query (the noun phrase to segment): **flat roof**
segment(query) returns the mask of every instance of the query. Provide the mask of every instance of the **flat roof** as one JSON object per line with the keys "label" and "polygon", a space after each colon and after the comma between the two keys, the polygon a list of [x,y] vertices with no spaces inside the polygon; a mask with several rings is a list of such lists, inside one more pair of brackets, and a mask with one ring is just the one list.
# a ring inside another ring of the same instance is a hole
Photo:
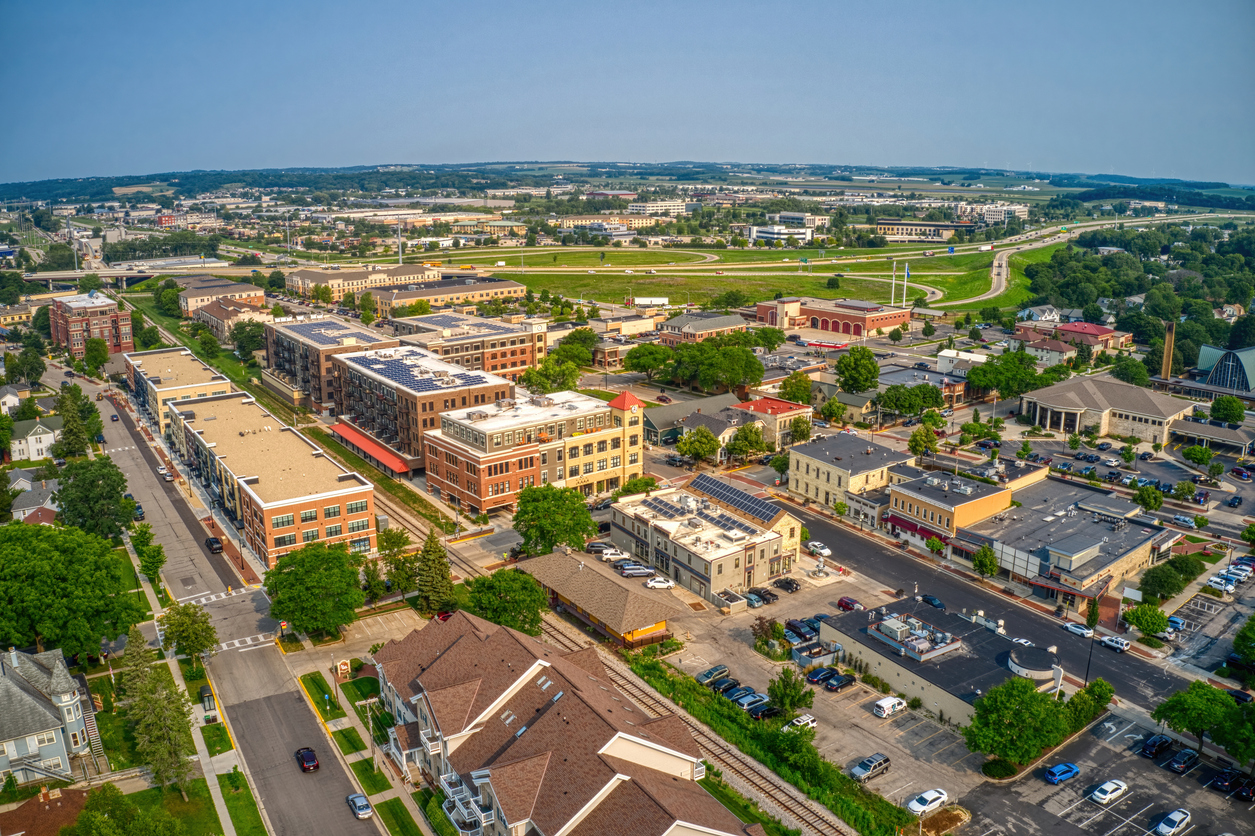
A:
{"label": "flat roof", "polygon": [[953,613],[938,610],[925,603],[906,599],[884,606],[886,617],[898,616],[899,621],[910,615],[936,629],[952,634],[961,641],[961,647],[931,660],[922,662],[898,655],[890,645],[868,634],[868,629],[877,622],[869,620],[867,611],[845,612],[830,616],[825,621],[858,643],[858,648],[846,648],[847,654],[851,649],[872,653],[918,674],[921,678],[970,704],[992,688],[1015,676],[1007,666],[1011,650],[1020,646],[980,624],[969,621]]}
{"label": "flat roof", "polygon": [[208,383],[217,380],[230,387],[230,381],[217,371],[209,367],[193,355],[191,351],[184,349],[171,349],[160,351],[128,354],[127,357],[146,379],[158,390]]}
{"label": "flat roof", "polygon": [[349,365],[350,369],[391,386],[402,388],[416,394],[423,394],[460,389],[466,387],[499,384],[511,391],[513,386],[508,380],[486,372],[471,372],[457,365],[443,361],[433,353],[417,347],[402,346],[338,355],[337,359]]}
{"label": "flat roof", "polygon": [[949,384],[961,383],[964,379],[951,375],[944,375],[934,371],[925,371],[894,365],[889,365],[881,368],[878,386],[882,390],[891,385],[898,384],[909,386],[924,384],[935,386],[941,386],[943,381]]}
{"label": "flat roof", "polygon": [[743,509],[735,515],[699,493],[680,488],[673,488],[652,492],[650,496],[634,495],[622,498],[615,506],[621,513],[645,521],[647,525],[664,533],[669,539],[708,559],[712,559],[734,553],[741,554],[748,543],[757,543],[779,536],[769,528],[769,523],[757,518],[757,523],[749,522]]}
{"label": "flat roof", "polygon": [[853,435],[840,433],[824,436],[791,448],[792,453],[806,456],[857,474],[888,467],[914,463],[917,457],[909,452],[900,452]]}
{"label": "flat roof", "polygon": [[938,503],[952,507],[962,505],[1006,491],[1011,489],[1003,485],[991,485],[969,477],[965,474],[959,475],[939,471],[931,473],[925,477],[891,486],[890,490],[910,494],[930,502]]}
{"label": "flat roof", "polygon": [[449,342],[508,336],[531,333],[530,327],[467,315],[452,313],[436,313],[427,315],[398,318],[396,322],[405,324],[421,329],[414,333],[405,336],[439,338]]}
{"label": "flat roof", "polygon": [[523,425],[564,421],[568,418],[610,411],[609,404],[605,401],[572,391],[561,391],[542,396],[502,400],[492,404],[481,405],[444,412],[441,417],[450,419],[487,433],[513,428]]}
{"label": "flat roof", "polygon": [[71,296],[59,297],[55,301],[66,307],[79,308],[84,308],[108,306],[116,306],[116,302],[109,297],[93,291],[87,294],[79,294]]}
{"label": "flat roof", "polygon": [[276,331],[284,333],[299,341],[313,346],[328,347],[359,344],[367,345],[395,339],[361,326],[353,325],[329,317],[318,319],[285,321],[277,320],[271,325]]}
{"label": "flat roof", "polygon": [[343,468],[324,455],[318,447],[256,404],[247,393],[191,401],[180,412],[190,417],[190,425],[235,476],[242,479],[263,504],[276,504],[323,494],[371,486],[366,479]]}

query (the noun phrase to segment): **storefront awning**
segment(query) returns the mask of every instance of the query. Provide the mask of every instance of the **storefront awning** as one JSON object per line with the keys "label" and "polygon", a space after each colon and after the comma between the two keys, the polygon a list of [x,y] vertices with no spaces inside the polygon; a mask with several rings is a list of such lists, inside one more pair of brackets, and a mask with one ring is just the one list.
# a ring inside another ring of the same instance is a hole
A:
{"label": "storefront awning", "polygon": [[359,430],[343,423],[337,423],[332,429],[333,433],[364,452],[395,472],[405,473],[410,470],[404,459],[380,443],[374,440]]}
{"label": "storefront awning", "polygon": [[887,516],[886,521],[891,524],[924,537],[935,537],[947,544],[951,541],[948,534],[944,532],[935,531],[928,527],[917,522],[906,519],[895,514],[891,514]]}
{"label": "storefront awning", "polygon": [[1094,599],[1102,596],[1111,584],[1112,577],[1108,576],[1084,589],[1080,589],[1064,584],[1057,580],[1046,576],[1040,576],[1028,579],[1030,585],[1036,586],[1088,599]]}

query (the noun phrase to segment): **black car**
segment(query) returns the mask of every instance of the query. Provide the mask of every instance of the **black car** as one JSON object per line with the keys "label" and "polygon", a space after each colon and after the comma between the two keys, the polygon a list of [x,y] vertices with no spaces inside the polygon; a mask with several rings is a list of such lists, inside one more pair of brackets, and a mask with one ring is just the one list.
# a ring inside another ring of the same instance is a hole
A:
{"label": "black car", "polygon": [[612,527],[610,521],[603,521],[598,523],[598,534],[600,535],[609,534]]}
{"label": "black car", "polygon": [[941,609],[945,609],[944,603],[936,597],[930,594],[927,594],[921,597],[924,602],[935,608]]}
{"label": "black car", "polygon": [[610,497],[592,505],[590,509],[592,511],[600,511],[610,509],[614,503],[614,500]]}
{"label": "black car", "polygon": [[115,422],[119,421],[119,417],[116,413],[111,415],[111,421]]}
{"label": "black car", "polygon": [[1101,457],[1096,454],[1088,454],[1085,459],[1086,462],[1091,463],[1096,463],[1100,461]]}
{"label": "black car", "polygon": [[1230,507],[1238,507],[1242,505],[1243,501],[1243,497],[1235,495],[1236,496],[1231,497],[1227,504]]}
{"label": "black car", "polygon": [[784,577],[786,578],[780,578],[773,582],[773,586],[791,594],[801,590],[801,585],[796,579]]}
{"label": "black car", "polygon": [[1226,659],[1225,666],[1233,669],[1237,669],[1245,671],[1249,673],[1255,673],[1255,665],[1247,664],[1237,653],[1230,653]]}
{"label": "black car", "polygon": [[1245,802],[1250,802],[1255,800],[1255,782],[1249,779],[1242,782],[1235,790],[1234,795],[1238,800]]}
{"label": "black car", "polygon": [[832,667],[824,667],[816,670],[807,675],[807,681],[812,684],[822,684],[839,674],[839,669]]}
{"label": "black car", "polygon": [[319,770],[319,762],[313,750],[308,747],[304,747],[296,751],[295,757],[303,772],[312,772]]}
{"label": "black car", "polygon": [[1227,693],[1239,704],[1243,704],[1251,702],[1253,698],[1252,694],[1250,692],[1237,689],[1227,689]]}
{"label": "black car", "polygon": [[1112,448],[1112,443],[1108,442],[1103,442],[1098,445],[1096,449],[1100,451],[1106,451]]}
{"label": "black car", "polygon": [[205,540],[205,545],[211,553],[222,553],[223,547],[221,540],[216,537],[210,537]]}
{"label": "black car", "polygon": [[767,604],[771,604],[779,600],[779,596],[775,593],[765,588],[758,587],[747,590],[761,599]]}
{"label": "black car", "polygon": [[1168,764],[1168,768],[1176,773],[1183,774],[1196,766],[1199,760],[1199,755],[1194,749],[1187,749],[1179,752]]}
{"label": "black car", "polygon": [[856,676],[849,674],[836,676],[826,681],[824,685],[825,689],[830,692],[838,692],[851,685],[856,682]]}
{"label": "black car", "polygon": [[925,362],[921,361],[914,364],[914,368],[924,370],[930,370],[931,368],[929,364]]}
{"label": "black car", "polygon": [[135,507],[133,514],[133,521],[143,521],[145,518],[145,514],[141,504],[137,503],[136,502]]}
{"label": "black car", "polygon": [[1153,452],[1147,451],[1140,454],[1138,458],[1141,460],[1145,461],[1149,460],[1153,458]]}
{"label": "black car", "polygon": [[1222,771],[1211,781],[1211,786],[1226,793],[1230,792],[1244,779],[1244,774],[1238,769],[1230,768]]}
{"label": "black car", "polygon": [[740,686],[739,680],[730,677],[726,677],[713,681],[709,687],[716,693],[722,694],[732,689]]}
{"label": "black car", "polygon": [[782,713],[780,708],[770,703],[763,703],[749,710],[749,716],[755,720],[762,720],[777,716]]}
{"label": "black car", "polygon": [[585,551],[591,554],[599,554],[614,547],[607,543],[598,541],[588,543],[585,549]]}
{"label": "black car", "polygon": [[1171,739],[1164,735],[1155,735],[1146,741],[1142,746],[1140,753],[1143,757],[1148,757],[1152,758],[1156,757],[1171,745]]}

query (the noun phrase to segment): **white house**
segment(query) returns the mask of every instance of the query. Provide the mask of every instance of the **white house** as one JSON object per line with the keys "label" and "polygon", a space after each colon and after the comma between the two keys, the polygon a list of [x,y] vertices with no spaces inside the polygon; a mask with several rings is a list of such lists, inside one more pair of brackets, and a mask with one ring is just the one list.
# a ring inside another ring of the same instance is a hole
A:
{"label": "white house", "polygon": [[11,445],[11,457],[13,461],[42,459],[52,456],[51,445],[60,438],[64,420],[59,416],[53,415],[14,423]]}
{"label": "white house", "polygon": [[1019,320],[1047,322],[1059,322],[1061,319],[1060,311],[1051,305],[1044,305],[1023,309],[1016,315]]}
{"label": "white house", "polygon": [[0,411],[9,416],[20,406],[21,398],[16,387],[9,385],[0,386]]}

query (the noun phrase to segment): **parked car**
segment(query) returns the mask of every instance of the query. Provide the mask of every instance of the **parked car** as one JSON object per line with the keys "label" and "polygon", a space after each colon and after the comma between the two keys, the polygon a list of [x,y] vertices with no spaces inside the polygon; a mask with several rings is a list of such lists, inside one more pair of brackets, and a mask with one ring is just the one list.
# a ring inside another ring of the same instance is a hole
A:
{"label": "parked car", "polygon": [[779,596],[775,593],[765,588],[758,587],[749,589],[748,591],[758,596],[766,604],[770,604],[779,600]]}
{"label": "parked car", "polygon": [[935,596],[928,594],[922,596],[923,602],[928,604],[933,607],[939,609],[945,609],[945,606],[943,602]]}
{"label": "parked car", "polygon": [[820,428],[828,428],[829,424],[825,421],[816,419],[811,422],[813,427]]}
{"label": "parked car", "polygon": [[614,498],[606,498],[592,505],[590,509],[592,511],[601,511],[611,508],[614,503]]}
{"label": "parked car", "polygon": [[907,808],[911,813],[921,817],[941,808],[948,802],[948,794],[942,789],[935,789],[924,792],[909,802]]}
{"label": "parked car", "polygon": [[809,541],[805,547],[808,552],[813,555],[825,557],[830,557],[832,553],[828,547],[822,543],[817,541]]}
{"label": "parked car", "polygon": [[1241,481],[1251,481],[1252,478],[1250,473],[1245,469],[1238,467],[1233,467],[1230,472],[1233,476]]}
{"label": "parked car", "polygon": [[1140,753],[1143,757],[1155,758],[1166,748],[1171,744],[1171,739],[1164,735],[1154,735],[1143,743]]}
{"label": "parked car", "polygon": [[890,758],[882,753],[876,753],[864,759],[851,770],[851,777],[862,784],[879,775],[889,771],[891,764]]}
{"label": "parked car", "polygon": [[719,664],[708,669],[700,673],[696,676],[696,680],[699,684],[706,685],[727,675],[729,671],[727,665]]}
{"label": "parked car", "polygon": [[1114,636],[1106,636],[1101,639],[1101,644],[1105,646],[1113,649],[1119,652],[1125,652],[1131,647],[1131,643],[1126,639]]}
{"label": "parked car", "polygon": [[839,599],[837,603],[838,608],[844,611],[860,611],[865,609],[864,605],[852,597],[844,596]]}
{"label": "parked car", "polygon": [[221,540],[216,537],[210,537],[205,540],[205,545],[211,553],[222,553],[223,547]]}
{"label": "parked car", "polygon": [[1103,442],[1097,445],[1096,449],[1100,451],[1106,451],[1112,448],[1112,443],[1108,442]]}
{"label": "parked car", "polygon": [[804,714],[797,717],[782,729],[783,732],[795,731],[801,729],[816,729],[817,721],[811,714]]}
{"label": "parked car", "polygon": [[1059,784],[1079,774],[1080,770],[1074,763],[1066,762],[1051,767],[1046,770],[1045,775],[1046,780],[1052,784]]}
{"label": "parked car", "polygon": [[844,674],[833,677],[823,684],[826,691],[833,692],[838,692],[856,683],[856,677],[851,674]]}
{"label": "parked car", "polygon": [[671,589],[675,587],[675,581],[670,578],[659,576],[649,578],[646,582],[647,588],[654,589]]}
{"label": "parked car", "polygon": [[740,685],[739,681],[734,678],[729,677],[725,677],[710,683],[710,687],[714,692],[722,694]]}
{"label": "parked car", "polygon": [[1230,507],[1240,507],[1243,502],[1243,497],[1239,495],[1235,495],[1229,499],[1227,505]]}
{"label": "parked car", "polygon": [[1193,529],[1196,527],[1194,519],[1188,516],[1178,514],[1173,516],[1173,522],[1176,524],[1186,528]]}
{"label": "parked car", "polygon": [[785,627],[784,632],[785,640],[789,642],[792,645],[799,645],[804,643],[801,637],[793,631]]}
{"label": "parked car", "polygon": [[915,363],[913,367],[917,369],[926,370],[930,370],[931,368],[929,364],[925,362],[921,361]]}
{"label": "parked car", "polygon": [[1125,782],[1118,780],[1109,780],[1101,785],[1091,793],[1090,798],[1099,804],[1106,805],[1116,800],[1121,797],[1128,791],[1129,787]]}
{"label": "parked car", "polygon": [[1166,815],[1156,828],[1155,832],[1156,836],[1176,836],[1184,831],[1189,825],[1191,818],[1190,812],[1182,807]]}
{"label": "parked car", "polygon": [[748,713],[751,718],[755,720],[762,720],[777,716],[782,713],[781,709],[777,706],[768,703],[764,703],[750,709]]}
{"label": "parked car", "polygon": [[1084,624],[1075,622],[1070,622],[1064,625],[1064,629],[1077,635],[1086,638],[1091,638],[1093,635],[1093,630]]}
{"label": "parked car", "polygon": [[763,600],[753,593],[746,592],[741,595],[746,601],[749,608],[761,608],[764,604]]}
{"label": "parked car", "polygon": [[136,502],[133,514],[133,521],[143,521],[145,518],[145,514],[141,504],[137,503]]}
{"label": "parked car", "polygon": [[1231,792],[1244,778],[1244,773],[1235,768],[1229,768],[1222,771],[1218,774],[1213,779],[1210,785],[1214,788],[1226,793]]}
{"label": "parked car", "polygon": [[803,622],[796,619],[790,619],[785,622],[785,627],[801,637],[805,641],[811,641],[817,636],[816,632]]}
{"label": "parked car", "polygon": [[1227,693],[1239,704],[1243,704],[1250,703],[1255,698],[1250,692],[1238,689],[1227,689]]}
{"label": "parked car", "polygon": [[111,415],[111,421],[115,422],[119,421],[119,416],[115,413]]}
{"label": "parked car", "polygon": [[795,593],[801,589],[801,585],[796,579],[785,577],[780,578],[773,582],[773,586],[783,590],[791,594]]}
{"label": "parked car", "polygon": [[660,403],[668,404],[673,402],[673,400],[669,395],[661,394],[656,396],[655,400]]}
{"label": "parked car", "polygon": [[833,677],[839,674],[839,670],[835,667],[826,667],[816,669],[807,675],[807,681],[812,684],[820,685],[825,683]]}
{"label": "parked car", "polygon": [[299,765],[302,772],[311,772],[319,770],[319,762],[313,749],[308,747],[299,748],[295,753],[295,758]]}
{"label": "parked car", "polygon": [[769,699],[766,695],[759,693],[753,693],[736,701],[738,706],[743,710],[747,712],[760,705],[767,703]]}
{"label": "parked car", "polygon": [[366,796],[359,793],[349,795],[346,799],[347,804],[354,815],[356,819],[365,819],[369,818],[374,814]]}
{"label": "parked car", "polygon": [[1139,460],[1146,461],[1151,460],[1154,454],[1149,451],[1145,451],[1138,456]]}
{"label": "parked car", "polygon": [[729,700],[735,702],[741,698],[755,693],[755,689],[749,686],[741,685],[723,692],[723,696]]}

